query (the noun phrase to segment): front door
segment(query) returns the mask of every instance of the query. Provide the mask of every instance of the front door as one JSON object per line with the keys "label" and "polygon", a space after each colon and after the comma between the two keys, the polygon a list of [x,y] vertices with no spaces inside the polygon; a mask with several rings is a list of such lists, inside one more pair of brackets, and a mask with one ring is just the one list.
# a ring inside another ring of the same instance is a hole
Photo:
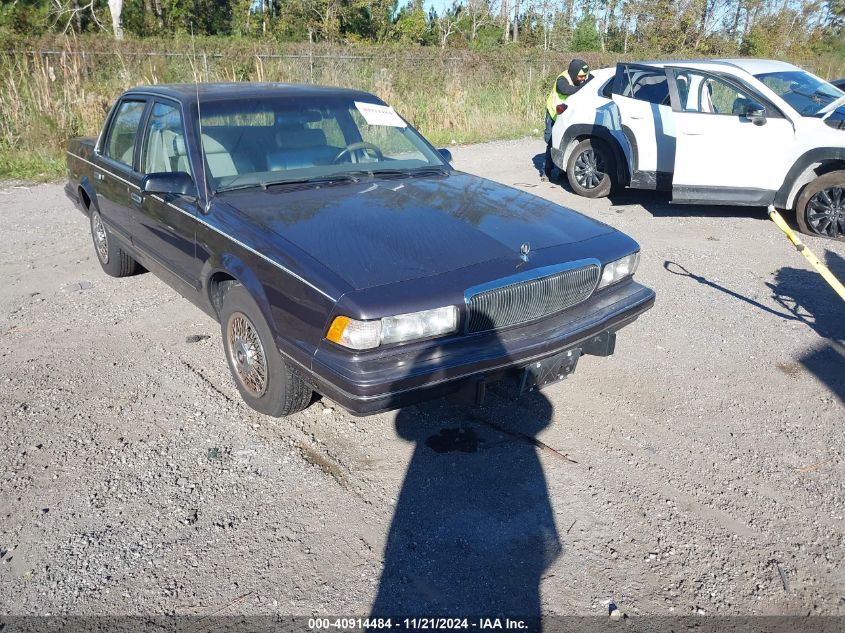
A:
{"label": "front door", "polygon": [[[793,123],[770,102],[730,76],[686,68],[675,67],[666,69],[678,97],[674,112],[677,143],[672,192],[673,202],[688,203],[746,205],[764,205],[771,204],[788,168],[786,163],[795,140]],[[762,108],[766,112],[763,118],[748,116],[749,111]]]}
{"label": "front door", "polygon": [[[139,199],[135,200],[131,211],[133,244],[159,266],[164,278],[174,285],[198,289],[200,268],[195,251],[195,234],[199,210],[195,200],[177,196],[164,196],[144,194]],[[184,172],[191,175],[192,171],[186,150],[184,125],[179,104],[167,100],[155,100],[145,124],[140,159],[140,167],[143,174],[170,172]]]}

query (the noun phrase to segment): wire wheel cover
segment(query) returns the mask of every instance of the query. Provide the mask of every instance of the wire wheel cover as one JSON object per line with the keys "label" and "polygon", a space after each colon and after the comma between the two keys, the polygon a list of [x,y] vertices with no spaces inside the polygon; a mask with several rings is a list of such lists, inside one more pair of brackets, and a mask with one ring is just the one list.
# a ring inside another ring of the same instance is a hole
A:
{"label": "wire wheel cover", "polygon": [[227,330],[227,350],[237,378],[245,390],[254,397],[260,397],[266,392],[268,384],[268,370],[266,357],[260,337],[253,323],[243,313],[235,312],[229,318]]}
{"label": "wire wheel cover", "polygon": [[100,215],[98,212],[94,212],[92,216],[93,231],[96,250],[100,261],[104,264],[108,264],[109,256],[108,237]]}

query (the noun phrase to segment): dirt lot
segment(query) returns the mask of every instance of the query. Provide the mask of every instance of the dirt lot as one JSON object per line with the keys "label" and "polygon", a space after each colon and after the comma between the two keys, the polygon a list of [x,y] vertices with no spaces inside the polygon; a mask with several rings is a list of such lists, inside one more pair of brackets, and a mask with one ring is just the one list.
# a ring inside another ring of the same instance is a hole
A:
{"label": "dirt lot", "polygon": [[[19,614],[357,614],[403,606],[416,613],[601,614],[610,599],[629,614],[845,614],[845,307],[758,209],[672,207],[663,196],[635,193],[597,202],[575,197],[557,183],[540,183],[534,163],[543,146],[538,140],[455,148],[456,166],[562,203],[630,233],[643,247],[638,278],[658,292],[657,306],[620,335],[614,357],[585,357],[572,377],[516,404],[498,391],[478,413],[439,402],[358,420],[323,400],[287,420],[265,418],[241,404],[224,362],[218,326],[150,274],[122,280],[105,277],[96,262],[86,220],[64,197],[61,186],[0,187],[0,522],[0,612]],[[810,246],[845,279],[845,244],[809,239]],[[522,434],[534,436],[578,463],[528,443]]]}

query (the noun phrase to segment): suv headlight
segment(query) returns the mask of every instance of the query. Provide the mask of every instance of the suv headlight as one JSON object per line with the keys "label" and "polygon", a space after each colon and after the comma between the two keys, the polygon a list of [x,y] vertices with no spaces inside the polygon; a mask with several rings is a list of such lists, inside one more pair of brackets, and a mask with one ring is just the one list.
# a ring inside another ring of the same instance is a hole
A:
{"label": "suv headlight", "polygon": [[387,317],[378,320],[362,321],[343,316],[339,316],[334,319],[326,335],[327,339],[340,345],[357,350],[373,349],[382,344],[400,343],[446,335],[457,330],[458,324],[458,310],[456,306],[447,306],[439,308]]}
{"label": "suv headlight", "polygon": [[640,252],[636,252],[614,261],[605,264],[600,281],[598,285],[599,289],[608,286],[634,274],[637,268],[639,260]]}

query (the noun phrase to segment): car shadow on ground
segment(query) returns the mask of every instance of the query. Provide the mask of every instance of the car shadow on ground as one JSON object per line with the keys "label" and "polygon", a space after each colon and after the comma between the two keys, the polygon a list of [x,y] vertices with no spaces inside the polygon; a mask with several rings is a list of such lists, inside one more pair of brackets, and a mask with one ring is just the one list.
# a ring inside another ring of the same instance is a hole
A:
{"label": "car shadow on ground", "polygon": [[[822,344],[800,355],[796,360],[820,380],[845,404],[845,306],[838,296],[819,274],[814,271],[784,266],[776,272],[774,283],[768,283],[774,300],[798,320],[814,330],[823,340]],[[838,279],[845,280],[845,258],[827,249],[824,253],[824,262]]]}
{"label": "car shadow on ground", "polygon": [[763,304],[755,300],[745,296],[707,278],[690,271],[684,266],[671,260],[665,260],[663,265],[665,270],[670,273],[676,275],[690,278],[698,283],[709,287],[719,291],[733,298],[788,321],[797,320],[795,316],[788,311],[779,311]]}
{"label": "car shadow on ground", "polygon": [[[540,392],[531,392],[515,403],[511,392],[488,388],[484,406],[456,405],[442,399],[400,409],[395,419],[397,435],[415,445],[398,498],[384,551],[384,565],[371,616],[398,618],[428,616],[459,617],[517,617],[532,622],[530,630],[541,630],[540,582],[545,572],[563,550],[549,497],[547,483],[536,445],[536,435],[552,421],[552,403]],[[421,364],[443,353],[437,349],[425,352]],[[485,344],[483,352],[496,354]]]}
{"label": "car shadow on ground", "polygon": [[[814,271],[784,266],[776,272],[774,283],[766,283],[775,302],[781,306],[781,311],[770,307],[688,270],[677,262],[666,260],[663,267],[672,274],[684,276],[787,321],[798,321],[815,331],[823,340],[821,344],[800,355],[796,360],[826,385],[841,402],[845,403],[845,309],[841,300],[819,274]],[[824,253],[825,263],[839,279],[845,279],[845,259],[829,250]],[[773,340],[777,340],[781,333],[773,330]],[[787,374],[791,373],[791,367],[779,367]]]}

